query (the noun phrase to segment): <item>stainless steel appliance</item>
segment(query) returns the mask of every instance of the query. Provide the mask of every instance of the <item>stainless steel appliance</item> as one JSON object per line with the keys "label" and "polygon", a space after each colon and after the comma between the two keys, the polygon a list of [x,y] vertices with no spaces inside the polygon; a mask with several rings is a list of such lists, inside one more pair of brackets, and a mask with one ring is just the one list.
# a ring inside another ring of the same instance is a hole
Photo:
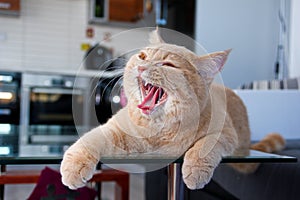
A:
{"label": "stainless steel appliance", "polygon": [[106,70],[109,68],[106,68],[110,63],[112,59],[112,50],[97,43],[97,44],[91,47],[86,53],[84,57],[84,65],[86,69],[99,70]]}
{"label": "stainless steel appliance", "polygon": [[116,73],[112,76],[104,76],[104,75],[100,77],[96,85],[95,94],[95,110],[97,119],[100,124],[104,123],[115,113],[126,104],[126,102],[124,92],[122,86],[122,78],[121,74],[116,71]]}
{"label": "stainless steel appliance", "polygon": [[[88,113],[87,105],[89,90],[89,78],[51,74],[24,73],[22,76],[22,90],[21,113],[21,122],[22,126],[20,132],[20,154],[25,155],[41,154],[50,155],[61,155],[68,147],[68,146],[79,138],[78,131],[82,132],[88,129]],[[74,115],[72,108],[75,108],[77,113],[80,113],[76,117],[76,127],[74,121]],[[75,78],[77,84],[74,86]]]}
{"label": "stainless steel appliance", "polygon": [[19,129],[20,119],[20,90],[21,74],[14,72],[0,72],[0,156],[7,155],[12,155],[18,153]]}
{"label": "stainless steel appliance", "polygon": [[[101,124],[105,123],[108,119],[127,103],[127,101],[123,89],[123,76],[124,68],[126,64],[127,60],[124,56],[121,56],[106,62],[101,68],[103,71],[101,75],[95,84],[95,88],[94,93],[95,101],[93,105],[95,105],[95,109],[97,121]],[[91,56],[85,60],[93,59],[93,57]],[[97,64],[100,65],[100,63]]]}

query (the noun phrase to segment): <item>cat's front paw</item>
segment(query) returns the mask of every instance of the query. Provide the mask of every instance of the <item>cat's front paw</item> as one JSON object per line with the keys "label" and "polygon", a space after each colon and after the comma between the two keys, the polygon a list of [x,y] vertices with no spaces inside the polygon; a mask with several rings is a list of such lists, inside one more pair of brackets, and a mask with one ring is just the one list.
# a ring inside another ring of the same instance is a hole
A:
{"label": "cat's front paw", "polygon": [[61,165],[60,170],[62,177],[62,183],[67,186],[71,189],[76,189],[85,186],[85,185],[89,179],[91,179],[95,170],[97,162],[97,160],[90,155],[89,152],[84,149],[80,148],[74,148],[70,147],[65,153]]}
{"label": "cat's front paw", "polygon": [[213,169],[210,168],[210,167],[199,165],[193,164],[195,165],[190,164],[186,164],[184,163],[182,167],[182,174],[183,180],[188,188],[192,190],[199,189],[203,188],[211,179],[213,174]]}

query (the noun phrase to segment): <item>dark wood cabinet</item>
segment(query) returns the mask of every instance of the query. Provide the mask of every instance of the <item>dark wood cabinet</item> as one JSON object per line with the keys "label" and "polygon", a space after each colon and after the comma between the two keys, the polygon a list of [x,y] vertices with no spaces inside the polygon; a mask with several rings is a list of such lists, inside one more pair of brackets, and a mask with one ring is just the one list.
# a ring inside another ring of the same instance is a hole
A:
{"label": "dark wood cabinet", "polygon": [[137,22],[138,21],[144,17],[144,0],[90,0],[90,22],[99,23],[108,23],[115,22],[128,23],[128,24]]}
{"label": "dark wood cabinet", "polygon": [[143,18],[144,6],[144,1],[142,0],[125,0],[127,1],[121,0],[109,0],[109,20],[112,21],[113,21],[134,22],[139,20],[139,19]]}
{"label": "dark wood cabinet", "polygon": [[0,0],[0,14],[13,15],[19,15],[20,13],[21,6],[20,4],[20,0]]}

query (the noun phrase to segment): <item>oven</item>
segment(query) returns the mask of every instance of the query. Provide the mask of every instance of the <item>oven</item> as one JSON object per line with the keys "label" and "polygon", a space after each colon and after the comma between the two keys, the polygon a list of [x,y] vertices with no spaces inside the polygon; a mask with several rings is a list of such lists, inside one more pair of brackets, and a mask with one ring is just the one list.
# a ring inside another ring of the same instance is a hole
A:
{"label": "oven", "polygon": [[18,152],[19,131],[20,117],[20,92],[21,74],[16,72],[6,72],[0,71],[0,154],[1,156],[17,154]]}
{"label": "oven", "polygon": [[[73,143],[78,139],[80,133],[88,130],[89,122],[87,104],[89,92],[89,77],[80,77],[51,74],[46,74],[24,73],[22,76],[21,122],[22,126],[20,136],[20,154],[25,155],[32,155],[36,153],[48,155],[60,155]],[[77,115],[76,116],[76,126],[74,120],[74,114],[72,108],[76,108]]]}

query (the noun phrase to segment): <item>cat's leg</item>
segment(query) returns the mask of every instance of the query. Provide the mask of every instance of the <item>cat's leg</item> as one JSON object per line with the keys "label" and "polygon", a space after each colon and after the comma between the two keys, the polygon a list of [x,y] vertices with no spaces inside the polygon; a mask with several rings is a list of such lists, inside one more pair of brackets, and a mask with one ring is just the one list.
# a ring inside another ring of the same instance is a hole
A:
{"label": "cat's leg", "polygon": [[206,136],[197,141],[186,153],[184,157],[184,162],[182,168],[183,179],[185,183],[189,189],[198,189],[202,188],[209,182],[212,177],[214,170],[220,162],[223,156],[231,155],[237,145],[237,136],[233,128],[224,128],[222,133],[213,133]]}
{"label": "cat's leg", "polygon": [[92,177],[95,170],[98,162],[100,158],[100,149],[102,144],[106,139],[100,126],[83,135],[80,139],[68,148],[68,149],[64,154],[60,169],[62,176],[62,180],[63,184],[67,186],[71,189],[75,189],[84,186],[88,180]]}
{"label": "cat's leg", "polygon": [[119,146],[115,145],[115,141],[123,137],[121,132],[118,132],[118,128],[114,127],[113,118],[109,122],[90,131],[85,134],[66,151],[64,155],[60,170],[62,175],[62,182],[71,189],[75,189],[84,186],[88,180],[92,177],[101,156],[106,155],[118,154],[122,154],[127,153],[125,149]]}

